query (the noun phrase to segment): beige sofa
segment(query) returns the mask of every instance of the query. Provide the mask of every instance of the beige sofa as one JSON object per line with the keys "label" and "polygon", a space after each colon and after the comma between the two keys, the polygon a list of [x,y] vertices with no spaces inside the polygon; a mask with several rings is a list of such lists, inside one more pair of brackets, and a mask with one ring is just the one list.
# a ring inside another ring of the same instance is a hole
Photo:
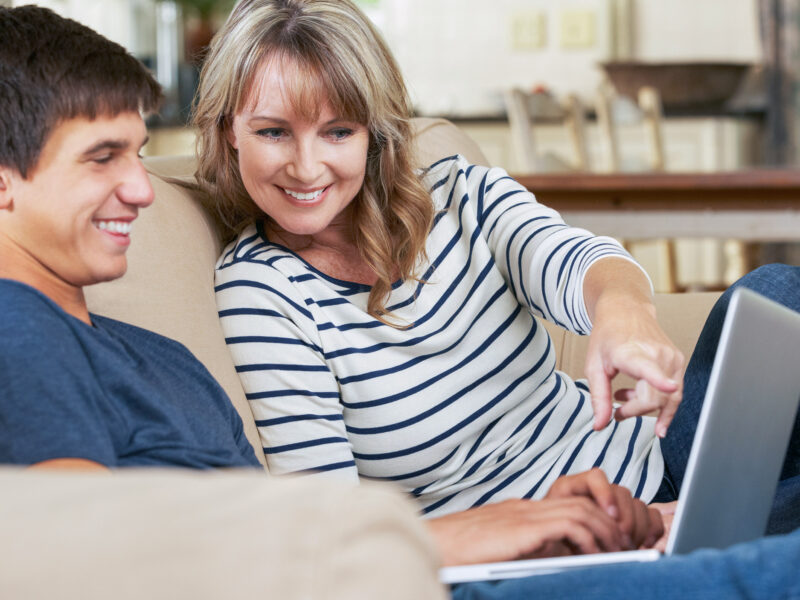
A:
{"label": "beige sofa", "polygon": [[[1,470],[0,540],[0,598],[209,598],[256,597],[290,599],[443,598],[445,593],[436,578],[437,558],[410,501],[386,486],[343,487],[304,480],[276,480],[257,473],[195,473],[157,470],[102,476],[50,474]],[[221,247],[211,220],[187,190],[165,180],[165,176],[191,177],[193,162],[189,157],[148,158],[157,200],[135,222],[127,275],[118,281],[86,290],[91,310],[165,334],[186,344],[225,388],[242,417],[249,440],[259,449],[258,435],[219,327],[212,287],[214,265]],[[659,297],[660,316],[669,332],[688,356],[715,294]],[[459,152],[477,164],[486,161],[476,145],[445,120],[419,119],[415,121],[420,164]],[[582,370],[585,340],[552,327],[561,368],[577,376]]]}

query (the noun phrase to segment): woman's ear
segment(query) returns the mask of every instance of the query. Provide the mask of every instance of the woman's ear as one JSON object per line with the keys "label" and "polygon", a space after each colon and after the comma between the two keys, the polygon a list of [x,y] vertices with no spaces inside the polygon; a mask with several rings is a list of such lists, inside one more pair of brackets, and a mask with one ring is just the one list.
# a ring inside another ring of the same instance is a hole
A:
{"label": "woman's ear", "polygon": [[234,116],[225,116],[223,126],[225,130],[225,134],[227,139],[233,148],[238,151],[238,138],[234,130]]}

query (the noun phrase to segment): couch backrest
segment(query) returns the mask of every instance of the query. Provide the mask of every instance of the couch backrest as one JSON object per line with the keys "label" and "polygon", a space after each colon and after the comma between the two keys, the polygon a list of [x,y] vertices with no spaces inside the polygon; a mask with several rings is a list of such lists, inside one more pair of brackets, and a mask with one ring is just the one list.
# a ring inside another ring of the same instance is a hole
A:
{"label": "couch backrest", "polygon": [[[157,198],[152,206],[140,213],[132,231],[132,244],[128,252],[128,273],[119,280],[90,287],[86,291],[90,311],[143,327],[180,341],[192,351],[223,387],[242,416],[248,438],[256,448],[260,448],[257,432],[249,407],[225,344],[217,313],[213,290],[214,266],[222,248],[213,221],[190,192],[180,186],[166,181],[164,177],[191,177],[196,166],[193,157],[157,157],[145,159]],[[442,157],[460,153],[476,164],[485,164],[486,160],[477,145],[453,125],[442,119],[414,119],[419,165],[427,165]]]}

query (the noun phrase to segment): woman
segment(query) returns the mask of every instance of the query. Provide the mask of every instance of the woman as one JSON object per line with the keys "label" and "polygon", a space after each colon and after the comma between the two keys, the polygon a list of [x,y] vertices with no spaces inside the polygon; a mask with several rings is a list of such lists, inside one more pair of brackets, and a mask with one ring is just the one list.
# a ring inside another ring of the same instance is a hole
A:
{"label": "woman", "polygon": [[[470,165],[454,156],[418,172],[410,150],[409,101],[399,70],[376,30],[351,2],[331,0],[243,0],[213,42],[202,76],[194,120],[201,133],[198,176],[233,239],[218,262],[216,291],[223,328],[254,413],[272,473],[314,471],[353,480],[363,477],[393,481],[416,496],[431,522],[448,562],[504,559],[556,550],[550,542],[567,542],[566,549],[629,547],[655,541],[661,520],[627,492],[646,501],[674,499],[657,438],[664,436],[681,398],[683,358],[656,323],[648,278],[615,241],[569,227],[502,171]],[[586,385],[554,371],[552,344],[536,317],[546,318],[573,330],[591,334]],[[611,420],[610,380],[620,371],[639,381]],[[625,521],[624,528],[598,531],[602,517],[585,517],[589,504]],[[520,531],[518,513],[552,509],[559,513],[537,513],[530,538]],[[554,482],[561,476],[581,473],[598,466],[615,485],[610,486],[594,471]],[[493,550],[479,534],[487,526],[499,542]],[[575,502],[573,496],[590,496],[595,503],[567,506],[553,501]],[[481,555],[472,554],[474,538],[482,539]],[[513,499],[544,498],[544,503],[518,503]]]}

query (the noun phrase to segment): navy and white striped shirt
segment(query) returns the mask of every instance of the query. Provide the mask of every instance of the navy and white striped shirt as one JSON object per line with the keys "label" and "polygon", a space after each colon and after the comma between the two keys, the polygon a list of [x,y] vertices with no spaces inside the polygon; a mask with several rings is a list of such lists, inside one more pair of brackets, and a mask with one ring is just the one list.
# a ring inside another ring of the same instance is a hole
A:
{"label": "navy and white striped shirt", "polygon": [[250,226],[224,251],[216,270],[216,295],[223,330],[254,415],[271,473],[319,471],[356,481],[358,476],[394,481],[418,498],[426,515],[440,515],[507,498],[542,497],[556,477],[600,465],[612,481],[627,486],[638,496],[649,501],[661,483],[663,464],[652,418],[629,419],[596,432],[592,430],[592,409],[586,385],[554,370],[555,356],[549,336],[536,318],[545,318],[576,332],[588,333],[592,327],[583,302],[582,282],[587,269],[598,259],[611,256],[630,258],[616,241],[565,225],[557,212],[542,205],[502,170],[469,165],[463,158],[453,157],[436,162],[423,176],[438,212],[427,243],[428,263],[419,270],[424,283],[408,281],[395,284],[387,306],[408,329],[388,327],[365,312],[370,287],[329,277],[286,248],[268,241],[261,227]]}

